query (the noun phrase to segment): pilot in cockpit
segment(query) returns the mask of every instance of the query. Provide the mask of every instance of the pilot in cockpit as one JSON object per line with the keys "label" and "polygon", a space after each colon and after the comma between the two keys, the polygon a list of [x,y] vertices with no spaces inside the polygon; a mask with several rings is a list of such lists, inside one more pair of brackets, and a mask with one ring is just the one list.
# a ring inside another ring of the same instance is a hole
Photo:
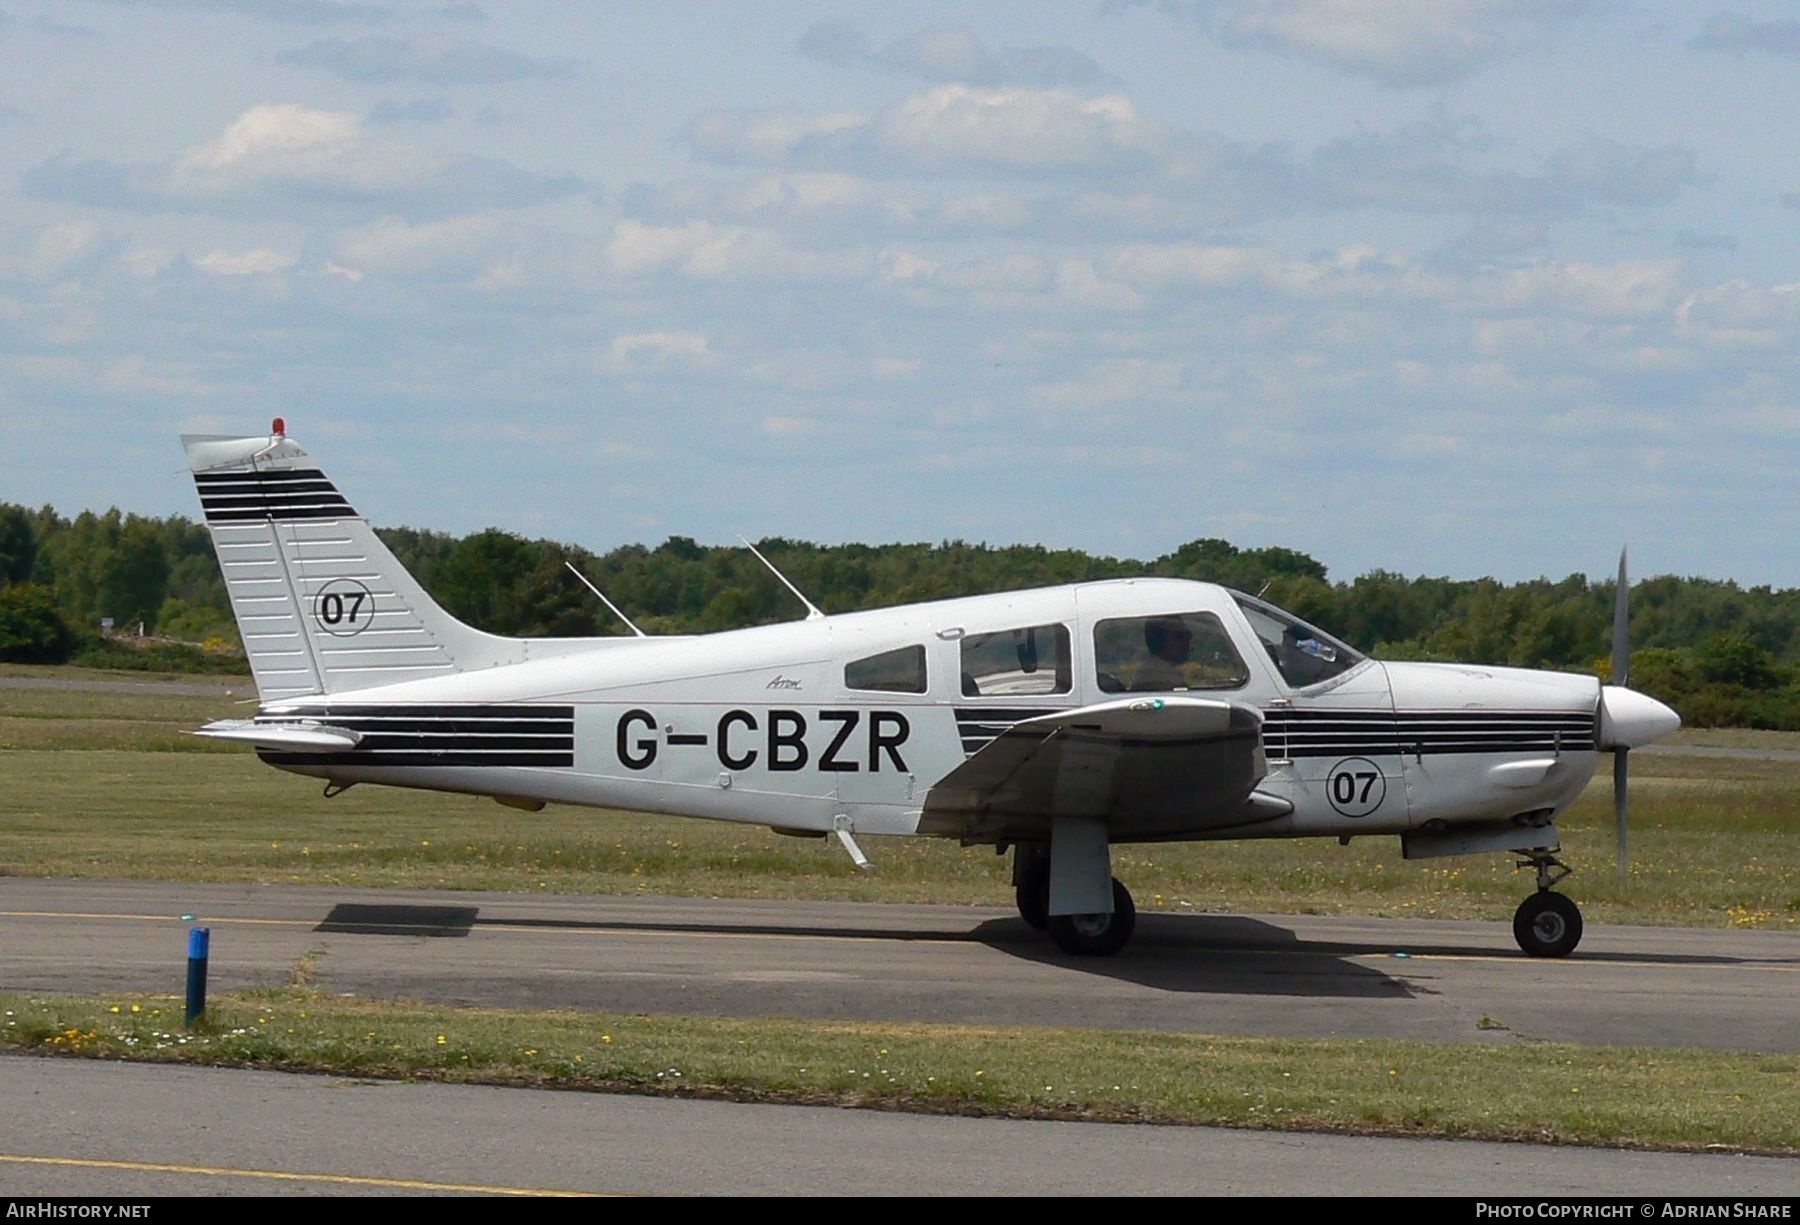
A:
{"label": "pilot in cockpit", "polygon": [[1189,683],[1183,669],[1192,654],[1193,632],[1178,615],[1147,619],[1144,625],[1143,634],[1148,656],[1138,666],[1132,688],[1137,691],[1165,691],[1187,689]]}

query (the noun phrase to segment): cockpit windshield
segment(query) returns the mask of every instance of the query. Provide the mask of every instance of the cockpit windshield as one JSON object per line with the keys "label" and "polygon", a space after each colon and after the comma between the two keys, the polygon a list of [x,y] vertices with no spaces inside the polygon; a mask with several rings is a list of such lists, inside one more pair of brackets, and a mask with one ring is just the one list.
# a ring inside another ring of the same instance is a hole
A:
{"label": "cockpit windshield", "polygon": [[1233,595],[1283,678],[1291,686],[1298,688],[1314,685],[1349,671],[1367,658],[1361,653],[1310,625],[1259,599],[1234,591]]}

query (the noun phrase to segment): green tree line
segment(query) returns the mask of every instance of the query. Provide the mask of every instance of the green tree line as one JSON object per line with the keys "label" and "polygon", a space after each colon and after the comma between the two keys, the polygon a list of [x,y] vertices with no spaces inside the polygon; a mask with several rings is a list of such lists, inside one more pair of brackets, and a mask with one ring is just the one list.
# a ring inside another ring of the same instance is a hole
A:
{"label": "green tree line", "polygon": [[[1101,578],[1149,574],[1218,582],[1265,597],[1377,656],[1606,672],[1615,582],[1578,575],[1508,584],[1372,571],[1348,581],[1331,581],[1324,563],[1286,547],[1240,549],[1221,539],[1200,539],[1148,561],[1029,546],[993,546],[963,542],[829,546],[771,537],[758,547],[822,609],[834,612]],[[165,667],[242,666],[217,648],[236,648],[237,634],[206,528],[181,516],[154,519],[113,510],[69,517],[0,502],[0,659]],[[629,545],[598,555],[580,547],[491,529],[460,538],[432,531],[396,527],[379,533],[401,561],[451,613],[488,631],[517,636],[580,636],[628,632],[565,568],[572,562],[648,632],[702,632],[792,619],[801,611],[796,601],[744,548],[707,546],[677,535],[656,546]],[[1635,584],[1632,593],[1632,683],[1674,705],[1689,724],[1800,729],[1800,591],[1661,575]],[[177,647],[129,651],[97,634],[102,617],[111,617],[120,631],[213,646],[211,654]]]}

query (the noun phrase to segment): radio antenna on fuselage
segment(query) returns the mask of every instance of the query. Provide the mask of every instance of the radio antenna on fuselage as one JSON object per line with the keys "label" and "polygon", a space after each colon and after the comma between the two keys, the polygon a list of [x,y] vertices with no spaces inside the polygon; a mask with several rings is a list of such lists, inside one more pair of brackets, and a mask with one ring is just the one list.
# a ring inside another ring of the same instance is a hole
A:
{"label": "radio antenna on fuselage", "polygon": [[822,619],[825,615],[745,537],[740,535],[740,539],[747,549],[805,605],[808,610],[807,620]]}
{"label": "radio antenna on fuselage", "polygon": [[641,638],[649,636],[634,623],[594,584],[571,562],[565,559],[565,565],[595,596],[637,636]]}

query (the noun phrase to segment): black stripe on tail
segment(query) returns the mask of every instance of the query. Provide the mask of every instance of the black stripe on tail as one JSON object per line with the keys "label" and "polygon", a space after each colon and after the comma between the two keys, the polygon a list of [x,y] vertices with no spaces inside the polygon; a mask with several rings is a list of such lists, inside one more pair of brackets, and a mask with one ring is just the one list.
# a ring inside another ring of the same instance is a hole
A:
{"label": "black stripe on tail", "polygon": [[266,471],[194,474],[206,520],[210,524],[283,520],[356,518],[356,512],[319,469],[290,469]]}

